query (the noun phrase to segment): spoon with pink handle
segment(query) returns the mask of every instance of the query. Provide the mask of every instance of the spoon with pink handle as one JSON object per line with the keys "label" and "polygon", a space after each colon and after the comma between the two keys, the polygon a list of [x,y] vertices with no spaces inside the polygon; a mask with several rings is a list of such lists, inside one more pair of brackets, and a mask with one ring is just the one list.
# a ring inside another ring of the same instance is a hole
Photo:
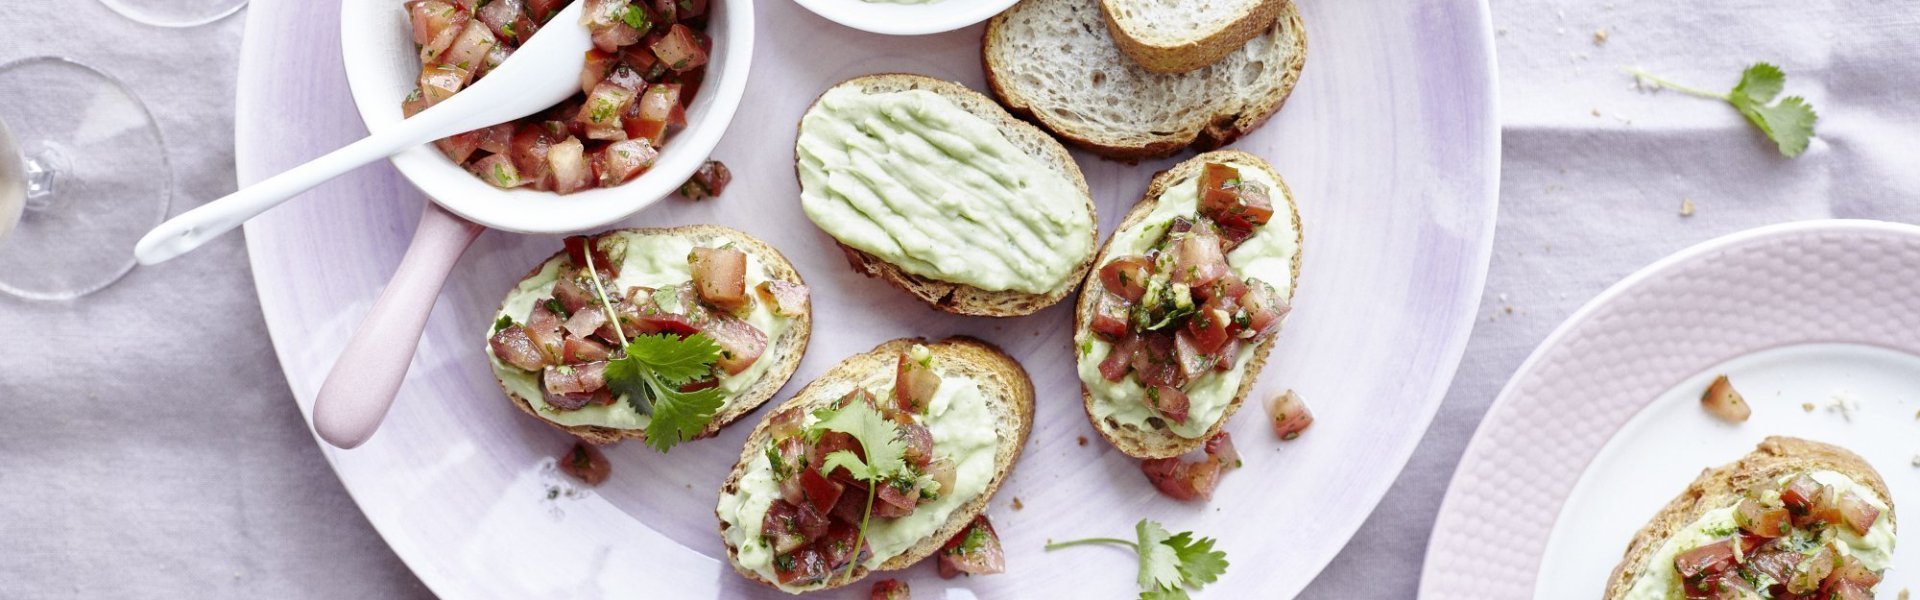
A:
{"label": "spoon with pink handle", "polygon": [[[323,156],[205,204],[160,224],[136,243],[135,258],[142,265],[157,264],[186,253],[284,201],[351,170],[441,138],[513,120],[542,111],[565,100],[580,89],[579,74],[585,65],[585,54],[593,45],[587,27],[564,26],[542,28],[497,68],[457,94],[401,122]],[[551,23],[578,23],[585,2],[573,2],[554,16]]]}

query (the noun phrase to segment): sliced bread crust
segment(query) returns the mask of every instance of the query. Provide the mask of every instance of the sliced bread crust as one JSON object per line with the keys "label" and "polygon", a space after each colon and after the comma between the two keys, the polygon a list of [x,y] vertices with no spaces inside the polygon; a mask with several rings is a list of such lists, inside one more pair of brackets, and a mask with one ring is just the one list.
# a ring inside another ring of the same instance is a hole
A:
{"label": "sliced bread crust", "polygon": [[1216,62],[1198,70],[1173,74],[1151,72],[1120,52],[1095,0],[1024,0],[991,20],[984,35],[982,57],[987,79],[996,97],[1014,114],[1035,121],[1065,141],[1105,157],[1129,162],[1169,156],[1189,147],[1205,151],[1228,144],[1260,126],[1284,104],[1298,80],[1306,59],[1307,43],[1303,20],[1291,2],[1283,2],[1271,25]]}
{"label": "sliced bread crust", "polygon": [[[1038,128],[1015,118],[989,98],[958,83],[913,74],[889,73],[856,77],[835,85],[822,94],[847,86],[871,94],[921,89],[937,93],[973,115],[995,126],[1003,136],[1030,155],[1044,162],[1071,181],[1078,190],[1093,222],[1092,241],[1097,241],[1098,218],[1089,186],[1073,158],[1061,144]],[[1061,287],[1046,294],[1032,294],[1012,290],[990,291],[967,285],[943,281],[912,274],[867,252],[839,244],[853,269],[869,277],[878,278],[944,312],[974,316],[1006,317],[1027,315],[1057,303],[1073,291],[1092,263],[1091,252]],[[796,177],[799,170],[799,147],[796,139]]]}
{"label": "sliced bread crust", "polygon": [[1885,517],[1896,526],[1892,499],[1884,480],[1863,458],[1838,446],[1793,437],[1771,436],[1762,441],[1755,450],[1733,463],[1705,470],[1682,493],[1667,504],[1636,534],[1610,578],[1604,598],[1608,600],[1624,597],[1640,574],[1646,569],[1649,558],[1669,538],[1710,511],[1735,505],[1753,485],[1772,482],[1786,475],[1822,470],[1836,471],[1871,489],[1888,507]]}
{"label": "sliced bread crust", "polygon": [[[1289,0],[1253,0],[1238,6],[1225,7],[1229,14],[1220,15],[1207,6],[1197,6],[1190,2],[1167,2],[1163,0],[1101,0],[1102,14],[1118,49],[1145,69],[1157,73],[1181,73],[1212,65],[1241,48],[1251,39],[1271,27],[1289,4]],[[1176,20],[1166,18],[1162,13],[1169,10],[1201,14]]]}
{"label": "sliced bread crust", "polygon": [[[904,338],[887,341],[871,351],[846,358],[780,405],[749,434],[740,458],[719,491],[722,495],[736,493],[751,461],[762,453],[770,441],[771,416],[796,408],[809,410],[826,407],[878,373],[894,373],[898,355],[918,343],[926,346],[935,358],[939,370],[973,379],[979,386],[994,417],[998,443],[994,458],[997,472],[980,495],[958,508],[936,532],[878,566],[879,571],[901,570],[932,555],[984,511],[990,499],[1010,475],[1033,425],[1034,386],[1021,364],[988,342],[962,336],[929,343],[919,338]],[[778,585],[738,563],[737,547],[727,546],[729,562],[741,576],[778,589]],[[822,589],[833,589],[864,578],[870,571],[864,566],[855,568],[852,577],[833,576]],[[715,511],[723,542],[729,526]]]}
{"label": "sliced bread crust", "polygon": [[[1081,385],[1084,408],[1095,429],[1111,444],[1125,454],[1138,458],[1171,458],[1199,449],[1231,419],[1253,387],[1265,363],[1274,338],[1270,337],[1255,347],[1253,357],[1246,366],[1247,372],[1222,416],[1200,437],[1188,439],[1165,429],[1146,430],[1096,418],[1093,410],[1095,399],[1083,381]],[[1285,182],[1264,159],[1241,151],[1227,150],[1204,153],[1155,175],[1142,198],[1131,210],[1114,233],[1142,223],[1158,204],[1158,198],[1175,183],[1192,182],[1208,162],[1244,164],[1263,170],[1278,184],[1274,197],[1277,218],[1283,215],[1293,221],[1297,247],[1303,240],[1297,204]],[[1089,274],[1076,307],[1074,323],[1076,339],[1089,328],[1095,305],[1105,290],[1096,272]],[[1302,252],[1296,252],[1291,265],[1291,287],[1297,294]],[[1111,236],[1094,261],[1097,266],[1109,261],[1113,240]],[[1283,199],[1286,211],[1279,210]]]}
{"label": "sliced bread crust", "polygon": [[[753,385],[722,407],[696,439],[710,437],[722,428],[762,405],[782,388],[795,371],[810,341],[812,318],[810,301],[805,312],[792,318],[791,324],[778,340],[769,340],[767,352],[774,362]],[[628,235],[637,236],[668,235],[692,238],[696,245],[732,243],[764,265],[770,279],[805,285],[803,279],[784,255],[763,241],[744,232],[720,225],[688,225],[670,228],[634,228],[611,230],[595,236]],[[626,439],[645,439],[644,429],[626,429],[592,425],[572,426],[556,423],[541,416],[528,400],[509,389],[496,372],[496,383],[515,406],[544,423],[595,444],[611,444]],[[567,259],[564,249],[533,268],[521,281],[534,277],[550,262]]]}

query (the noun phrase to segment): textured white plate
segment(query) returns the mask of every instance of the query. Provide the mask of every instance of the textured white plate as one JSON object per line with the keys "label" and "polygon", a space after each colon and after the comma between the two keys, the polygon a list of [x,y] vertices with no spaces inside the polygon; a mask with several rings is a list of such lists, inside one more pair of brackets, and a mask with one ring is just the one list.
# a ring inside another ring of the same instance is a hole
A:
{"label": "textured white plate", "polygon": [[[1597,598],[1634,533],[1703,469],[1735,460],[1767,435],[1791,435],[1839,444],[1865,457],[1888,480],[1897,510],[1920,497],[1913,459],[1920,447],[1920,227],[1867,221],[1814,221],[1761,228],[1713,240],[1657,262],[1611,288],[1572,316],[1535,351],[1501,393],[1471,442],[1449,489],[1429,544],[1422,582],[1422,598]],[[1751,420],[1736,426],[1715,421],[1698,407],[1698,398],[1713,375],[1726,372],[1755,409]],[[1887,596],[1920,580],[1920,550],[1901,547],[1882,591]],[[1857,405],[1850,418],[1829,407],[1842,399]]]}
{"label": "textured white plate", "polygon": [[[886,285],[852,274],[839,251],[799,211],[792,159],[794,124],[816,94],[848,76],[901,70],[945,77],[982,89],[978,28],[904,39],[860,33],[818,18],[790,1],[757,2],[760,39],[746,99],[715,155],[732,166],[736,181],[723,198],[698,204],[672,198],[627,221],[631,224],[721,223],[761,236],[783,250],[817,291],[815,336],[788,393],[841,358],[897,336],[971,334],[996,342],[1027,365],[1039,390],[1036,425],[1022,461],[989,510],[1008,547],[1009,573],[945,584],[928,564],[905,571],[919,597],[971,590],[986,598],[1131,596],[1136,567],[1126,555],[1103,547],[1044,553],[1046,538],[1127,534],[1142,516],[1218,537],[1234,564],[1210,597],[1289,597],[1306,584],[1349,538],[1403,467],[1448,385],[1465,345],[1483,283],[1495,211],[1499,153],[1488,14],[1480,2],[1379,0],[1303,3],[1312,48],[1300,86],[1280,115],[1236,147],[1270,158],[1300,199],[1307,247],[1298,304],[1248,410],[1231,426],[1250,465],[1227,478],[1211,506],[1184,505],[1158,497],[1131,461],[1102,444],[1085,420],[1071,363],[1068,303],[1020,320],[970,319],[935,313]],[[774,597],[733,574],[723,560],[712,505],[751,421],[661,456],[632,443],[609,450],[615,478],[595,491],[573,490],[549,465],[568,440],[507,404],[495,387],[480,349],[492,309],[518,276],[561,245],[556,237],[484,235],[458,266],[429,323],[407,382],[383,430],[356,451],[323,448],[346,487],[396,552],[436,593],[457,598],[584,596]],[[330,364],[398,261],[424,199],[383,164],[330,183],[248,224],[247,238],[263,311],[293,394],[306,411]],[[250,10],[236,118],[239,178],[248,183],[361,135],[338,60],[337,7],[314,2],[274,2]],[[1167,161],[1133,166],[1080,157],[1107,232]],[[1286,388],[1299,388],[1320,416],[1314,430],[1296,443],[1278,444],[1266,428],[1258,400]]]}

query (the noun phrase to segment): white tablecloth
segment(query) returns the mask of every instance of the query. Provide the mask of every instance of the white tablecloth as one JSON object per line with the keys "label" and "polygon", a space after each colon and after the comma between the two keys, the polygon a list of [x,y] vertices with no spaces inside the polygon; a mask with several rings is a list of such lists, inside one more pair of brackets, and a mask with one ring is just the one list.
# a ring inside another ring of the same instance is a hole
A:
{"label": "white tablecloth", "polygon": [[[1447,401],[1411,463],[1363,529],[1303,598],[1406,598],[1415,592],[1427,533],[1459,454],[1505,379],[1551,329],[1587,299],[1644,264],[1695,242],[1758,225],[1813,218],[1846,217],[1920,221],[1920,109],[1920,7],[1881,0],[1638,2],[1595,0],[1494,0],[1506,138],[1502,214],[1481,320]],[[0,294],[0,542],[0,597],[164,597],[385,598],[429,595],[371,529],[319,455],[279,372],[259,313],[241,239],[231,235],[163,268],[139,269],[109,289],[74,303],[28,303]],[[0,3],[0,62],[42,54],[72,57],[121,77],[144,98],[159,120],[175,172],[175,214],[233,189],[232,103],[242,18],[182,31],[128,23],[92,0],[7,0]],[[1820,136],[1802,158],[1787,160],[1724,103],[1637,91],[1618,67],[1635,64],[1701,87],[1730,88],[1747,62],[1774,61],[1789,72],[1788,93],[1806,95],[1821,113]]]}

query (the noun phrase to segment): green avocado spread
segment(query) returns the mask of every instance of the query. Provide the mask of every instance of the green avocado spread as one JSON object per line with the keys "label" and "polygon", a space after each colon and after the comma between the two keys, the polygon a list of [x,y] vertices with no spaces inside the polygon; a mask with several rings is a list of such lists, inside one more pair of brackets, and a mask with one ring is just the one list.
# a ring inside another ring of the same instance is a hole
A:
{"label": "green avocado spread", "polygon": [[[1076,332],[1077,366],[1079,377],[1092,397],[1091,411],[1094,419],[1111,419],[1119,424],[1145,430],[1155,429],[1149,418],[1183,438],[1200,438],[1220,419],[1240,387],[1258,344],[1243,345],[1235,356],[1233,368],[1196,377],[1184,389],[1190,401],[1189,416],[1184,423],[1165,422],[1142,401],[1146,391],[1132,376],[1113,383],[1101,375],[1099,367],[1113,346],[1088,330]],[[1230,269],[1242,279],[1257,279],[1271,285],[1282,300],[1292,301],[1292,263],[1299,250],[1297,224],[1277,197],[1275,217],[1226,256]],[[1198,208],[1198,182],[1190,177],[1166,187],[1153,211],[1143,221],[1115,233],[1107,254],[1108,258],[1148,252],[1163,236],[1175,218],[1195,216]],[[1267,185],[1270,190],[1281,188],[1263,168],[1230,162],[1245,179]]]}
{"label": "green avocado spread", "polygon": [[797,147],[802,209],[817,226],[845,245],[870,254],[913,275],[995,291],[1047,294],[1068,287],[1076,270],[1093,252],[1094,220],[1081,189],[1064,174],[1024,152],[992,125],[932,91],[914,90],[868,94],[848,86],[829,90],[802,119]]}
{"label": "green avocado spread", "polygon": [[[660,288],[681,284],[692,279],[687,256],[695,246],[693,238],[663,234],[639,235],[622,232],[620,236],[627,248],[618,276],[608,287],[608,294],[617,294],[633,286]],[[643,429],[650,423],[650,416],[642,414],[625,401],[604,405],[591,404],[575,410],[558,410],[546,403],[540,373],[522,370],[499,359],[488,343],[486,351],[495,374],[505,390],[527,400],[539,415],[553,422],[568,426],[598,426],[621,429]],[[774,313],[766,303],[756,301],[744,320],[767,335],[769,347],[749,368],[737,374],[720,376],[719,384],[729,397],[723,413],[773,365],[775,354],[772,350],[791,323],[791,319]],[[495,318],[508,317],[516,323],[526,324],[536,303],[549,299],[567,258],[563,254],[544,263],[539,272],[519,283],[509,294]],[[758,257],[748,252],[746,286],[750,289],[769,278],[768,271]]]}

